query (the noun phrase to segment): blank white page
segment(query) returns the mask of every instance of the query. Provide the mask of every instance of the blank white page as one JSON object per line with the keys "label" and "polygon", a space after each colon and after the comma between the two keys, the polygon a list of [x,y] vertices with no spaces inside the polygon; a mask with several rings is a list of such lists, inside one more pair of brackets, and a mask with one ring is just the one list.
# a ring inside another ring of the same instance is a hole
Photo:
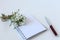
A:
{"label": "blank white page", "polygon": [[27,21],[28,21],[26,25],[19,27],[22,32],[26,38],[27,39],[43,31],[47,29],[39,22],[33,17],[31,16],[25,16],[27,17]]}

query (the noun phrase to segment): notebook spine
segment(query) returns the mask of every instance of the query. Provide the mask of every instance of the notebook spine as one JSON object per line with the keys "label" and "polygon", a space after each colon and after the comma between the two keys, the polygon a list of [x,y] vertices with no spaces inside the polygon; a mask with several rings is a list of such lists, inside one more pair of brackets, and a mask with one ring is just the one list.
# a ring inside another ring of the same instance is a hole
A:
{"label": "notebook spine", "polygon": [[17,26],[16,29],[22,38],[23,40],[27,40],[23,33],[22,32]]}

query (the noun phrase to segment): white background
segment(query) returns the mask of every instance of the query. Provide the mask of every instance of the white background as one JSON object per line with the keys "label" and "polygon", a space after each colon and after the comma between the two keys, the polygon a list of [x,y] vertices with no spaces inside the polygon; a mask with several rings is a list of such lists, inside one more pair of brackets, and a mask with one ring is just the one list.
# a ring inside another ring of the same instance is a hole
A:
{"label": "white background", "polygon": [[[14,10],[20,9],[20,12],[24,14],[30,14],[36,17],[41,23],[45,25],[48,29],[47,31],[37,36],[36,36],[30,40],[60,40],[60,0],[0,0],[0,15],[1,13],[5,13],[9,14]],[[18,34],[19,33],[15,31],[17,30],[14,30],[9,27],[7,26],[9,26],[8,23],[4,22],[6,23],[2,23],[0,20],[0,40],[23,40],[19,37],[21,36]],[[54,27],[58,33],[59,36],[58,37],[54,36],[54,35],[50,29],[45,19],[45,16],[47,16],[50,20],[54,26]]]}

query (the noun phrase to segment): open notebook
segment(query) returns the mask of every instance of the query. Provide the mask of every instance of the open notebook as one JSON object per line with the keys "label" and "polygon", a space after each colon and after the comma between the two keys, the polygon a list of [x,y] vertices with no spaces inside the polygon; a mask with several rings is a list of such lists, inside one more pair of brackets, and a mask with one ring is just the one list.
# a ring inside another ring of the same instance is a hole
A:
{"label": "open notebook", "polygon": [[38,21],[33,17],[28,15],[26,15],[26,16],[28,20],[26,21],[28,21],[26,25],[20,27],[17,29],[21,29],[17,31],[22,31],[18,33],[21,33],[22,32],[21,36],[22,35],[27,39],[33,36],[46,30],[46,28]]}

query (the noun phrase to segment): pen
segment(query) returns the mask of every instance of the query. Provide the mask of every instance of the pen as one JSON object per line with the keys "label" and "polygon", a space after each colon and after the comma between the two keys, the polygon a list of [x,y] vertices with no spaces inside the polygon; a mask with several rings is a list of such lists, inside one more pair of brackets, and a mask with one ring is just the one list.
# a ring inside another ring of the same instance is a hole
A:
{"label": "pen", "polygon": [[56,31],[51,23],[46,16],[45,18],[47,22],[50,27],[50,28],[56,37],[58,35]]}

